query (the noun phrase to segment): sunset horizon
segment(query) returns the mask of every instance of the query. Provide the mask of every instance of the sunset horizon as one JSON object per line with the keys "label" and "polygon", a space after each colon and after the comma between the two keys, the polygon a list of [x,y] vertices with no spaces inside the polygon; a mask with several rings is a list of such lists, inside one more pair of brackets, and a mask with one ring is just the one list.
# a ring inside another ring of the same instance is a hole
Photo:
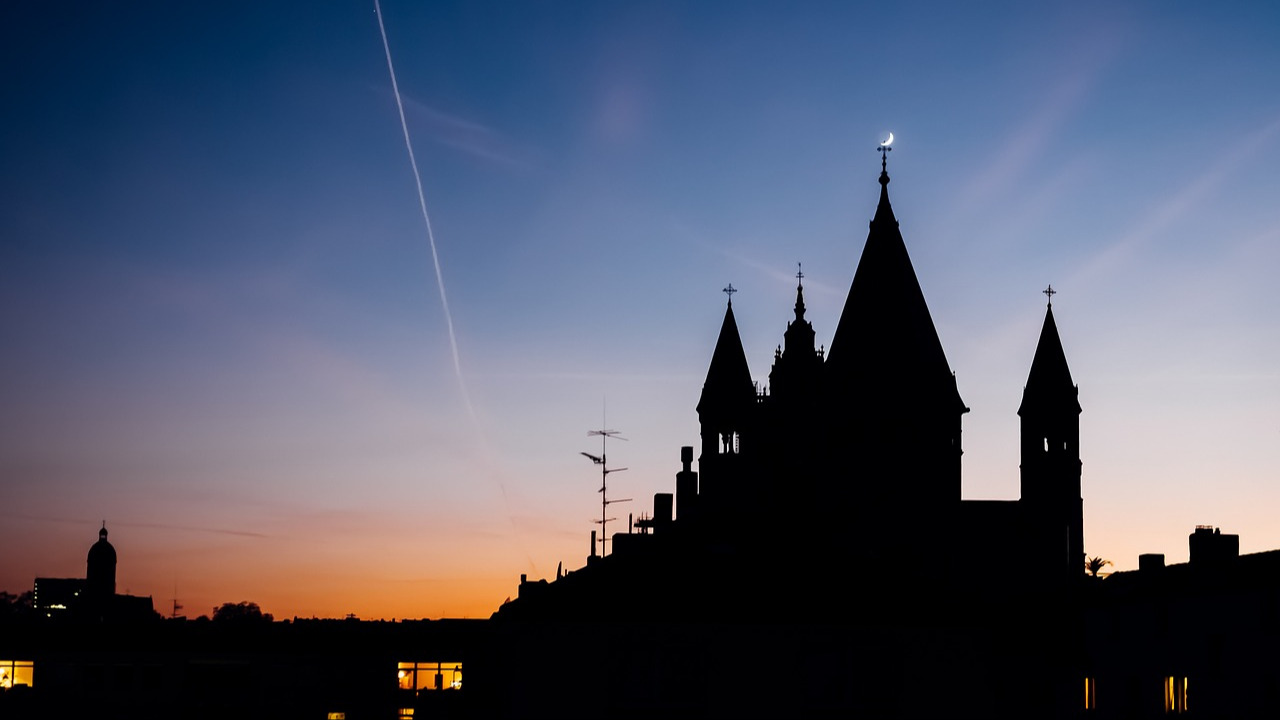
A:
{"label": "sunset horizon", "polygon": [[1264,92],[1280,63],[1277,10],[1264,5],[1213,15],[1155,4],[877,8],[734,8],[699,5],[522,7],[387,4],[320,8],[299,4],[192,9],[75,7],[10,9],[4,42],[13,112],[5,119],[0,303],[0,543],[15,550],[0,567],[0,591],[27,593],[36,578],[85,578],[86,556],[104,522],[118,556],[117,592],[151,598],[158,614],[198,618],[225,603],[253,602],[276,618],[487,618],[530,581],[586,566],[600,511],[597,429],[616,429],[627,441],[609,445],[610,479],[612,534],[652,510],[654,493],[674,493],[682,446],[699,446],[698,403],[725,311],[728,285],[751,376],[763,391],[795,302],[798,264],[817,345],[829,350],[876,210],[884,140],[894,213],[963,403],[962,497],[975,500],[1019,498],[1019,407],[1041,331],[1048,289],[1080,405],[1084,552],[1131,571],[1145,552],[1186,563],[1189,533],[1204,524],[1238,536],[1242,555],[1280,548],[1279,502],[1280,302],[1271,286],[1280,260],[1280,101]]}

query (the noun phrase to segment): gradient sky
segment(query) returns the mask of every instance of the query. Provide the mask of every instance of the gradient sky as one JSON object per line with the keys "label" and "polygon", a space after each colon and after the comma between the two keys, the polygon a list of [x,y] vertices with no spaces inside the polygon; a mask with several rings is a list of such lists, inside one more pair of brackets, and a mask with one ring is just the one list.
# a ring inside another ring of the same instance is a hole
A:
{"label": "gradient sky", "polygon": [[[35,576],[78,577],[102,519],[119,554],[118,591],[152,596],[166,614],[175,593],[191,616],[246,599],[279,616],[479,617],[515,593],[520,572],[537,578],[583,564],[599,505],[587,431],[606,423],[630,440],[610,447],[622,519],[673,489],[681,445],[697,445],[696,403],[732,281],[735,311],[754,376],[763,381],[792,309],[795,263],[804,262],[809,319],[828,345],[876,205],[880,139],[893,130],[891,199],[969,415],[963,420],[965,497],[1014,499],[1018,491],[1018,406],[1052,282],[1056,316],[1082,405],[1086,550],[1130,569],[1141,551],[1186,560],[1186,535],[1199,523],[1240,534],[1243,552],[1280,548],[1280,298],[1280,8],[1273,3],[636,3],[385,2],[384,17],[458,338],[460,384],[372,3],[10,3],[0,13],[0,508],[0,590],[27,591]],[[984,557],[974,572],[1003,569]]]}

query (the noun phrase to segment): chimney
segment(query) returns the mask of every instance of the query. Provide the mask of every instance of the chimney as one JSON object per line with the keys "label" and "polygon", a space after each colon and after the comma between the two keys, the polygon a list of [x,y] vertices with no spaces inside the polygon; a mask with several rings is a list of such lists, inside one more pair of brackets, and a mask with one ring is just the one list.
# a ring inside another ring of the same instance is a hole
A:
{"label": "chimney", "polygon": [[1198,525],[1189,537],[1190,555],[1190,564],[1195,567],[1222,567],[1228,565],[1239,556],[1239,536],[1234,534],[1226,535],[1221,533],[1220,529],[1207,525]]}
{"label": "chimney", "polygon": [[1160,570],[1165,567],[1165,556],[1161,553],[1148,553],[1144,554],[1140,554],[1138,559],[1139,563],[1139,571],[1145,573]]}
{"label": "chimney", "polygon": [[673,497],[671,493],[658,493],[654,495],[654,520],[655,528],[660,528],[670,525],[672,521]]}
{"label": "chimney", "polygon": [[693,458],[693,446],[683,446],[681,450],[681,458],[683,469],[676,475],[676,517],[681,520],[692,520],[696,514],[698,487],[698,474],[691,469]]}

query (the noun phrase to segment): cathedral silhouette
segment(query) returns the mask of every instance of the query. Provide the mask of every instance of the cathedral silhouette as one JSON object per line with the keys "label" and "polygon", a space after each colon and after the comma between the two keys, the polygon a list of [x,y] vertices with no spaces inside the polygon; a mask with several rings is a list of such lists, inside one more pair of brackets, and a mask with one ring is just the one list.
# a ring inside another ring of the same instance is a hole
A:
{"label": "cathedral silhouette", "polygon": [[[962,717],[953,700],[997,675],[1011,689],[976,712],[981,717],[1056,706],[1059,697],[1074,696],[1081,673],[1078,593],[1085,578],[1079,420],[1081,409],[1049,300],[1021,403],[1021,499],[1006,502],[961,498],[962,416],[967,414],[889,201],[887,163],[882,159],[879,201],[829,352],[815,346],[815,330],[806,316],[802,273],[797,273],[796,302],[764,387],[753,381],[730,297],[696,409],[701,427],[696,473],[693,447],[683,447],[674,492],[655,495],[653,513],[631,531],[612,536],[612,555],[591,554],[585,567],[548,581],[521,581],[519,597],[500,608],[494,619],[508,632],[534,636],[511,647],[537,647],[545,667],[573,667],[575,677],[596,677],[576,697],[587,705],[635,695],[649,700],[625,706],[637,716],[674,711],[729,716],[767,712],[863,711],[891,715],[906,702],[914,716]],[[750,656],[802,666],[776,688],[750,670],[726,671]],[[535,697],[544,681],[525,657],[499,675]],[[634,674],[609,672],[611,666],[634,667],[639,656],[652,666],[684,668],[668,680],[653,677],[637,688]],[[615,657],[592,638],[636,631],[650,640]],[[979,570],[983,557],[1004,559],[999,575]],[[926,676],[932,691],[920,696],[914,682]],[[555,642],[537,641],[553,626]]]}

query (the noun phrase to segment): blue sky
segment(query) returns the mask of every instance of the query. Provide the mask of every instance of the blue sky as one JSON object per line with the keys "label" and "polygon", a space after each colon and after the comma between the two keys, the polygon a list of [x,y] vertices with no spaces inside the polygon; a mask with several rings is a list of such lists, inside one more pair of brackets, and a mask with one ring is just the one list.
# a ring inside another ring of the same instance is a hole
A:
{"label": "blue sky", "polygon": [[486,614],[515,589],[517,575],[580,565],[598,509],[586,431],[606,423],[629,437],[609,454],[629,471],[613,476],[637,513],[673,484],[680,445],[697,443],[695,406],[730,282],[752,372],[762,382],[793,302],[795,263],[804,262],[809,313],[821,343],[829,343],[875,206],[879,141],[893,131],[891,200],[966,404],[964,484],[967,497],[1017,496],[1017,404],[1038,333],[1047,283],[1081,399],[1087,550],[1132,568],[1140,551],[1186,557],[1185,535],[1199,522],[1241,533],[1244,551],[1280,548],[1273,512],[1280,490],[1277,269],[1280,265],[1279,11],[1265,4],[933,3],[891,5],[747,3],[388,3],[384,17],[456,331],[465,397],[454,367],[438,288],[372,3],[221,3],[206,7],[17,4],[1,15],[5,109],[0,124],[0,543],[28,549],[2,564],[0,589],[23,590],[35,576],[76,576],[103,517],[120,554],[120,586],[167,604],[175,590],[193,615],[224,601],[255,600],[278,615],[444,616]]}

